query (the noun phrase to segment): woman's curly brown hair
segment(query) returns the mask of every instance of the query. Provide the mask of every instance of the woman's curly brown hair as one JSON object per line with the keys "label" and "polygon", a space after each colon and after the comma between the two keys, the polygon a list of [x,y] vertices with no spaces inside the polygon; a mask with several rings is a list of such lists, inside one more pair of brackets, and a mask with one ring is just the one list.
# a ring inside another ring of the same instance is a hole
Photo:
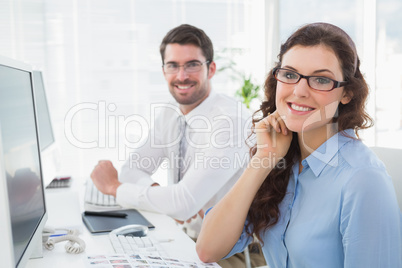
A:
{"label": "woman's curly brown hair", "polygon": [[[279,62],[274,67],[281,67],[283,56],[288,50],[297,45],[307,47],[323,45],[331,49],[335,54],[340,62],[343,73],[344,81],[348,82],[344,89],[346,94],[350,97],[351,101],[345,105],[341,103],[339,104],[337,116],[333,118],[332,123],[337,123],[339,132],[340,130],[343,134],[346,129],[354,129],[356,136],[358,130],[367,128],[372,126],[372,120],[365,111],[365,105],[369,90],[366,82],[359,68],[360,63],[354,43],[348,35],[341,29],[336,26],[325,23],[314,23],[303,26],[293,33],[281,47],[278,57]],[[293,133],[293,138],[289,150],[286,155],[269,174],[255,196],[248,214],[248,227],[252,227],[252,232],[261,240],[262,233],[278,222],[280,216],[279,205],[286,194],[287,186],[292,172],[292,168],[295,163],[300,160],[300,149],[297,137],[297,133]],[[276,105],[275,103],[277,82],[271,70],[265,82],[264,87],[266,101],[262,103],[259,110],[254,114],[253,125],[253,135],[255,135],[254,130],[254,125],[267,115],[276,111]],[[252,157],[256,151],[256,144],[249,150]],[[263,115],[257,118],[256,114]]]}

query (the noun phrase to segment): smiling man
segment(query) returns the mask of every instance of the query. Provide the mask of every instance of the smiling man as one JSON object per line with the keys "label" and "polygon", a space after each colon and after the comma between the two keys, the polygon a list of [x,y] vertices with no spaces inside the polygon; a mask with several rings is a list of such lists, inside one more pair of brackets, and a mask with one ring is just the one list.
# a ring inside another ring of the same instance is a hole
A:
{"label": "smiling man", "polygon": [[[245,143],[248,134],[250,115],[244,105],[232,98],[213,92],[210,82],[216,71],[216,65],[213,59],[213,46],[211,40],[202,30],[190,25],[180,25],[167,33],[160,46],[162,61],[162,70],[170,91],[176,102],[154,107],[159,116],[150,122],[151,128],[147,142],[140,148],[135,149],[119,174],[110,161],[100,161],[92,172],[91,177],[97,187],[101,192],[115,196],[118,203],[124,207],[153,211],[169,215],[182,225],[190,237],[197,238],[204,211],[217,203],[234,184],[242,173],[248,161],[248,148]],[[168,186],[160,186],[152,180],[151,176],[158,168],[166,158],[168,165]]]}
{"label": "smiling man", "polygon": [[164,62],[163,69],[165,78],[169,86],[169,90],[172,95],[179,104],[180,109],[183,114],[187,114],[195,108],[207,98],[211,91],[211,84],[210,79],[214,76],[216,69],[216,64],[210,57],[208,60],[199,46],[192,44],[187,44],[171,43],[166,45],[162,44],[161,49],[162,61]]}

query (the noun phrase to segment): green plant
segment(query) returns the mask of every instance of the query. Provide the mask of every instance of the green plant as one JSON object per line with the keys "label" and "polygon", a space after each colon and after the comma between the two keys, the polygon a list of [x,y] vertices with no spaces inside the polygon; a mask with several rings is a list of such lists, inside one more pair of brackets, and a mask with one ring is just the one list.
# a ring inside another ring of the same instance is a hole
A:
{"label": "green plant", "polygon": [[242,75],[243,85],[236,92],[236,96],[240,97],[241,98],[243,103],[248,107],[246,108],[250,108],[250,105],[251,101],[259,96],[259,91],[260,87],[259,85],[255,85],[251,80],[251,75],[247,77],[244,75]]}
{"label": "green plant", "polygon": [[235,48],[227,49],[227,48],[218,52],[215,58],[215,60],[220,62],[220,67],[217,71],[218,73],[228,71],[231,78],[240,82],[240,88],[235,92],[235,96],[239,97],[244,104],[250,109],[250,104],[252,100],[259,97],[260,86],[253,83],[251,75],[246,75],[243,71],[239,71],[237,67],[235,59],[237,55],[243,55],[244,51],[241,49],[233,49]]}

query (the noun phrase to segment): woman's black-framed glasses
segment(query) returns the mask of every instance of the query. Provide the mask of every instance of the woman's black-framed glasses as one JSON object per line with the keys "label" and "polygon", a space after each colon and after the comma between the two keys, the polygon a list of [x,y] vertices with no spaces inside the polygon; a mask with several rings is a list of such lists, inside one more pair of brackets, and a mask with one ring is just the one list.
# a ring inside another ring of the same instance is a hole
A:
{"label": "woman's black-framed glasses", "polygon": [[180,67],[183,67],[185,72],[190,73],[192,73],[197,72],[201,70],[203,64],[207,64],[210,62],[208,61],[203,62],[195,61],[191,61],[181,65],[180,65],[176,63],[169,63],[162,65],[163,69],[166,72],[164,73],[173,74],[178,73],[180,69]]}
{"label": "woman's black-framed glasses", "polygon": [[309,86],[311,88],[318,91],[330,91],[336,88],[342,87],[348,83],[345,81],[337,81],[327,77],[323,76],[306,76],[291,70],[283,68],[273,68],[273,74],[276,80],[283,83],[288,84],[297,84],[302,78],[306,79]]}

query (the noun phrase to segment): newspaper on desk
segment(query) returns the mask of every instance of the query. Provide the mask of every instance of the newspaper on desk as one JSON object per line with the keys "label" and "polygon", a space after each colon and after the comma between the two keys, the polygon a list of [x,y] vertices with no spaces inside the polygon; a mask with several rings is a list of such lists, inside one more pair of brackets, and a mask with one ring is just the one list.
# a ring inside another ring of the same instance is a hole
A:
{"label": "newspaper on desk", "polygon": [[86,267],[91,268],[173,268],[171,267],[178,268],[180,267],[185,268],[194,268],[217,267],[221,267],[216,263],[205,263],[199,262],[185,261],[170,257],[166,257],[150,255],[134,254],[102,254],[98,255],[87,255],[85,260],[86,262]]}

